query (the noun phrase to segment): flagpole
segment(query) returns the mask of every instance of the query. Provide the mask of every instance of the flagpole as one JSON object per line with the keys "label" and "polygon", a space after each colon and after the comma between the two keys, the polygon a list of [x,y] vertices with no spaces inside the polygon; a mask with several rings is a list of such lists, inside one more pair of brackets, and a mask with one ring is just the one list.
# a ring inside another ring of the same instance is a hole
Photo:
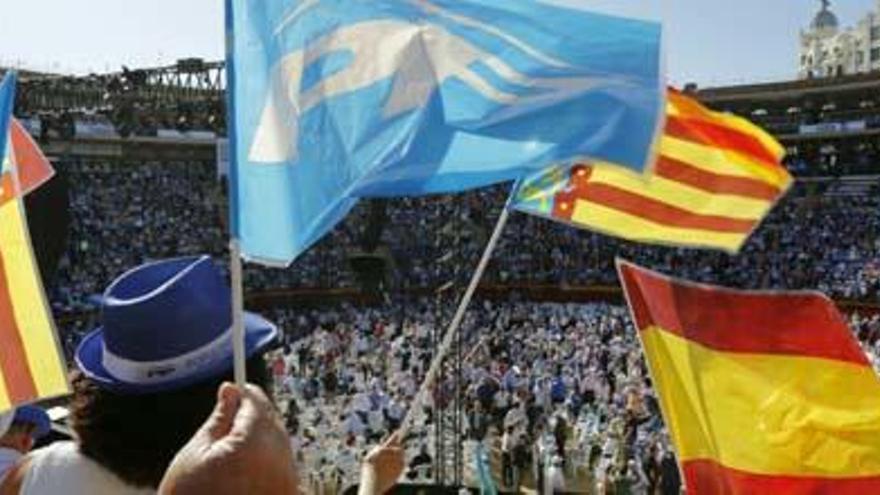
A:
{"label": "flagpole", "polygon": [[227,193],[229,198],[229,223],[230,241],[229,245],[230,265],[230,280],[232,292],[232,337],[235,385],[243,388],[247,382],[244,319],[243,283],[243,273],[237,214],[238,204],[238,168],[237,141],[235,119],[235,78],[233,4],[232,0],[224,0],[224,13],[226,60],[227,103],[226,114],[229,164]]}
{"label": "flagpole", "polygon": [[233,330],[232,334],[233,344],[234,374],[235,384],[242,388],[246,383],[246,366],[245,335],[243,317],[244,310],[243,293],[243,280],[240,244],[238,238],[232,237],[230,241],[230,274],[232,290],[232,318]]}
{"label": "flagpole", "polygon": [[414,400],[410,407],[399,431],[401,440],[405,438],[411,430],[415,414],[426,400],[431,388],[435,383],[445,357],[451,349],[469,304],[480,282],[510,216],[510,208],[509,204],[503,209],[477,267],[444,336],[438,351]]}

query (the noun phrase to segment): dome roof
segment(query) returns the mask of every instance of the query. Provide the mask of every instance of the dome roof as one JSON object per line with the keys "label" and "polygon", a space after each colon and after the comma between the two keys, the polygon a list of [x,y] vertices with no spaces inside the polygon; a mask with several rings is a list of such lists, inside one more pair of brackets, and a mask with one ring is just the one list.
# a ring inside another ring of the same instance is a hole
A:
{"label": "dome roof", "polygon": [[837,29],[839,25],[838,19],[834,13],[829,10],[829,6],[830,2],[827,0],[822,0],[822,8],[816,15],[810,27],[815,30],[832,29]]}

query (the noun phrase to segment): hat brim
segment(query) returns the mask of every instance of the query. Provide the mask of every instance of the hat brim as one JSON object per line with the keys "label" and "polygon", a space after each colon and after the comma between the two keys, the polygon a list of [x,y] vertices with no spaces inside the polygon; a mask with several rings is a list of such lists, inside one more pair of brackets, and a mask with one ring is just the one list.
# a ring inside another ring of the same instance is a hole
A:
{"label": "hat brim", "polygon": [[[127,382],[114,377],[104,366],[104,329],[99,327],[87,335],[82,341],[77,349],[75,358],[78,368],[90,379],[97,383],[100,387],[124,394],[146,394],[171,391],[187,387],[225,374],[231,371],[233,367],[232,348],[228,358],[189,376],[156,384],[140,384]],[[244,318],[246,355],[249,358],[258,353],[266,350],[278,338],[278,329],[273,323],[254,313],[244,312]]]}

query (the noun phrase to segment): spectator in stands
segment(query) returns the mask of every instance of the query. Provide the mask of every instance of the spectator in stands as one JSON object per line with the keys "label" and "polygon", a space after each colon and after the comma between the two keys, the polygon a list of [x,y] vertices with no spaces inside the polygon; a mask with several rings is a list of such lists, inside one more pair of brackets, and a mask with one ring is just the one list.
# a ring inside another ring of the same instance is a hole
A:
{"label": "spectator in stands", "polygon": [[502,473],[504,486],[516,489],[515,480],[515,471],[514,454],[517,449],[516,438],[513,425],[505,428],[502,438],[501,450],[502,456]]}
{"label": "spectator in stands", "polygon": [[420,448],[419,453],[409,462],[409,471],[407,477],[411,479],[415,479],[420,477],[420,473],[424,473],[423,479],[430,479],[432,476],[432,469],[433,459],[429,453],[427,444],[423,444]]}
{"label": "spectator in stands", "polygon": [[18,407],[12,414],[12,421],[0,438],[0,480],[25,455],[30,452],[36,441],[44,437],[50,432],[51,424],[48,414],[41,408],[30,405]]}
{"label": "spectator in stands", "polygon": [[[73,379],[74,395],[71,404],[71,419],[77,442],[58,442],[25,456],[4,481],[3,493],[93,495],[146,494],[155,492],[171,460],[213,411],[219,385],[229,378],[232,366],[230,290],[209,256],[167,260],[148,264],[125,273],[110,285],[104,296],[101,327],[89,334],[78,348],[76,361],[80,370]],[[261,354],[277,337],[277,327],[255,314],[245,314],[249,379],[264,389],[268,384],[265,362]]]}

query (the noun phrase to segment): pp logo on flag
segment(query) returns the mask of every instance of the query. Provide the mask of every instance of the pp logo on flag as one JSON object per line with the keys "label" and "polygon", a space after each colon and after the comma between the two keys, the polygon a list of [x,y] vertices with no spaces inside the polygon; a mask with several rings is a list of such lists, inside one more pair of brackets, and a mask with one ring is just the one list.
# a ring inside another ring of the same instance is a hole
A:
{"label": "pp logo on flag", "polygon": [[[470,41],[437,24],[415,24],[401,20],[387,19],[366,21],[342,27],[283,57],[275,66],[270,81],[269,94],[249,150],[249,161],[256,163],[280,163],[298,159],[301,116],[333,98],[352,94],[393,78],[390,92],[380,101],[364,101],[365,108],[375,108],[387,120],[425,107],[432,96],[445,82],[455,79],[492,104],[492,109],[482,105],[468,106],[447,114],[446,118],[462,122],[486,122],[487,110],[552,100],[577,91],[585,91],[598,83],[590,77],[572,77],[571,68],[567,63],[544,53],[498,28],[459,15],[447,14],[464,27],[483,31],[510,45],[511,50],[527,54],[533,66],[543,68],[542,72],[568,73],[565,77],[535,77],[525,74],[500,57],[484,50]],[[345,136],[355,143],[362,142],[357,136]],[[320,76],[309,78],[316,71]]]}

